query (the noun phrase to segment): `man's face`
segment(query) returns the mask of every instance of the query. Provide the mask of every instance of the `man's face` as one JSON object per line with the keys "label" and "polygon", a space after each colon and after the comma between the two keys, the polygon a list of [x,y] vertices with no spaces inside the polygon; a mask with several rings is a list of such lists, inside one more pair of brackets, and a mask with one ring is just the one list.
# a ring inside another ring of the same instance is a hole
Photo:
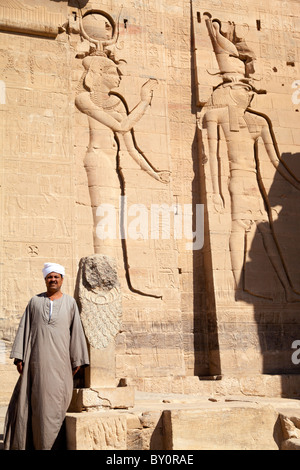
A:
{"label": "man's face", "polygon": [[48,293],[49,292],[58,292],[60,289],[63,283],[63,278],[60,274],[53,272],[51,272],[46,276],[45,281]]}

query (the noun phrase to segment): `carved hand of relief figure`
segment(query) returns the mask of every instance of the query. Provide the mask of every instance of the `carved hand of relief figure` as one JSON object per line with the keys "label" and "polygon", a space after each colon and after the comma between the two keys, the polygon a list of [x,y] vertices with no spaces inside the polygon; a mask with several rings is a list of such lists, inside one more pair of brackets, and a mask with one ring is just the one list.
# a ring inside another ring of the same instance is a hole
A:
{"label": "carved hand of relief figure", "polygon": [[219,213],[223,213],[224,211],[224,203],[222,198],[220,194],[214,194],[213,197],[213,203],[215,211]]}
{"label": "carved hand of relief figure", "polygon": [[147,102],[148,104],[152,104],[151,103],[153,96],[154,89],[158,86],[158,81],[155,79],[151,78],[144,84],[143,85],[141,89],[141,95],[140,93],[141,99],[141,100]]}
{"label": "carved hand of relief figure", "polygon": [[170,181],[170,172],[166,171],[159,171],[157,172],[158,180],[161,182],[165,184],[169,183]]}

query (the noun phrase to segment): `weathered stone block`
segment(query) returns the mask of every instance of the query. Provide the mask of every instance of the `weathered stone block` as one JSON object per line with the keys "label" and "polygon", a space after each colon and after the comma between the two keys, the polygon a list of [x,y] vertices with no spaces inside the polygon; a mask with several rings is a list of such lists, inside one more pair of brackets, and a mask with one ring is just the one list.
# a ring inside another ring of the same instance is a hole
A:
{"label": "weathered stone block", "polygon": [[90,388],[74,389],[71,403],[69,407],[69,412],[80,412],[84,410],[91,410],[99,408],[118,409],[126,409],[134,407],[135,397],[135,392],[134,387],[130,386],[125,387],[110,387]]}
{"label": "weathered stone block", "polygon": [[264,406],[242,407],[240,406],[227,408],[223,406],[215,410],[203,410],[165,411],[163,416],[165,437],[166,441],[166,448],[170,450],[273,450],[278,450],[278,444],[276,440],[280,435],[280,424],[278,429],[277,423],[278,413],[270,407]]}
{"label": "weathered stone block", "polygon": [[126,419],[126,415],[115,415],[99,412],[89,413],[85,412],[76,414],[68,414],[66,417],[66,424],[67,446],[68,450],[126,450],[127,423]]}

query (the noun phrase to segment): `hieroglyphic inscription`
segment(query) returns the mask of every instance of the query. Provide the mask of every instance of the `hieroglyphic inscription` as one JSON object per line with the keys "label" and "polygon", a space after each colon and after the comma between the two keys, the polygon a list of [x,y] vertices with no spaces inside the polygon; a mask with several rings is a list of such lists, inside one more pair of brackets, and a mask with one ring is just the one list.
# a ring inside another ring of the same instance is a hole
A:
{"label": "hieroglyphic inscription", "polygon": [[[18,299],[14,306],[9,308],[10,313],[16,309],[18,313],[23,310],[28,294],[27,280],[21,278],[15,264],[19,263],[26,279],[39,271],[38,265],[41,257],[59,256],[62,263],[68,264],[67,258],[70,257],[70,243],[73,227],[71,198],[72,190],[71,180],[72,174],[71,148],[72,144],[70,102],[70,57],[66,43],[62,39],[54,41],[32,35],[20,34],[11,34],[7,31],[1,34],[0,47],[0,66],[1,94],[0,115],[2,188],[3,192],[2,205],[2,238],[1,257],[7,260],[2,295],[4,311],[10,303],[8,292],[12,292]],[[11,7],[11,2],[7,2],[7,7]]]}
{"label": "hieroglyphic inscription", "polygon": [[[11,49],[12,42],[9,36],[2,36],[0,48],[0,75],[5,88],[4,102],[2,108],[6,118],[2,121],[4,137],[3,144],[3,153],[8,158],[20,155],[36,159],[42,158],[46,155],[57,158],[67,154],[68,139],[66,135],[68,131],[67,111],[69,107],[68,95],[69,83],[69,77],[64,71],[68,65],[68,61],[63,44],[47,45],[48,52],[47,56],[38,48],[44,45],[39,38],[26,41],[20,37],[15,37],[14,41],[17,47],[17,53]],[[67,91],[63,94],[61,90]]]}
{"label": "hieroglyphic inscription", "polygon": [[23,32],[51,37],[56,37],[59,31],[59,26],[63,24],[66,19],[67,11],[67,4],[51,4],[41,1],[42,5],[33,5],[28,2],[28,0],[0,0],[0,26],[2,30],[10,31]]}

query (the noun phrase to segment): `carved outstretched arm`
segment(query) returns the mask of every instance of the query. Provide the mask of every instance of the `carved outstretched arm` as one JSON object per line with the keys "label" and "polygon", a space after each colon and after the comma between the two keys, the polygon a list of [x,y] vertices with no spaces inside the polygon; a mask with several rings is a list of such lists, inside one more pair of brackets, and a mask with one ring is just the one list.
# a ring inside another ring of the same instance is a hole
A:
{"label": "carved outstretched arm", "polygon": [[127,150],[130,155],[138,165],[152,177],[157,180],[163,183],[168,183],[170,176],[169,172],[165,171],[158,171],[151,166],[146,159],[138,150],[135,146],[133,140],[131,133],[123,134],[123,139]]}
{"label": "carved outstretched arm", "polygon": [[[150,79],[142,86],[141,93],[141,100],[135,108],[129,113],[124,115],[121,119],[112,113],[107,112],[92,101],[89,92],[84,92],[78,95],[75,100],[76,105],[80,111],[93,118],[108,127],[114,132],[124,134],[130,131],[134,126],[142,117],[149,106],[151,102],[154,88],[157,84],[157,80]],[[120,101],[123,101],[120,96]]]}
{"label": "carved outstretched arm", "polygon": [[134,126],[141,118],[144,114],[150,103],[150,101],[146,100],[141,100],[139,104],[119,123],[118,130],[117,128],[113,129],[113,130],[123,134],[125,134],[131,130],[132,130]]}
{"label": "carved outstretched arm", "polygon": [[142,117],[150,104],[153,96],[153,92],[158,83],[156,79],[150,79],[142,86],[140,96],[141,94],[141,100],[135,108],[129,113],[127,115],[120,123],[120,130],[114,129],[114,130],[119,132],[125,134],[134,127],[135,123],[139,121]]}
{"label": "carved outstretched arm", "polygon": [[135,123],[142,117],[146,110],[149,105],[149,101],[141,100],[140,102],[132,112],[124,117],[120,120],[116,118],[113,114],[110,114],[100,107],[93,103],[88,93],[84,92],[77,96],[75,101],[76,105],[81,112],[103,124],[109,128],[114,132],[118,132],[124,134],[128,132],[133,128]]}
{"label": "carved outstretched arm", "polygon": [[[136,162],[140,166],[142,170],[146,171],[150,176],[159,181],[166,184],[170,181],[170,172],[166,171],[159,171],[154,168],[147,160],[144,156],[138,149],[135,144],[132,133],[130,132],[116,132],[123,135],[123,140],[125,144],[127,150],[130,155]],[[132,116],[135,122],[139,121],[138,113],[139,113],[138,109],[142,102],[143,103],[147,103],[147,107],[151,102],[154,88],[158,82],[154,79],[149,79],[143,86],[141,90],[141,103],[135,108],[128,114],[128,118]],[[123,101],[123,102],[125,106],[125,102]]]}

